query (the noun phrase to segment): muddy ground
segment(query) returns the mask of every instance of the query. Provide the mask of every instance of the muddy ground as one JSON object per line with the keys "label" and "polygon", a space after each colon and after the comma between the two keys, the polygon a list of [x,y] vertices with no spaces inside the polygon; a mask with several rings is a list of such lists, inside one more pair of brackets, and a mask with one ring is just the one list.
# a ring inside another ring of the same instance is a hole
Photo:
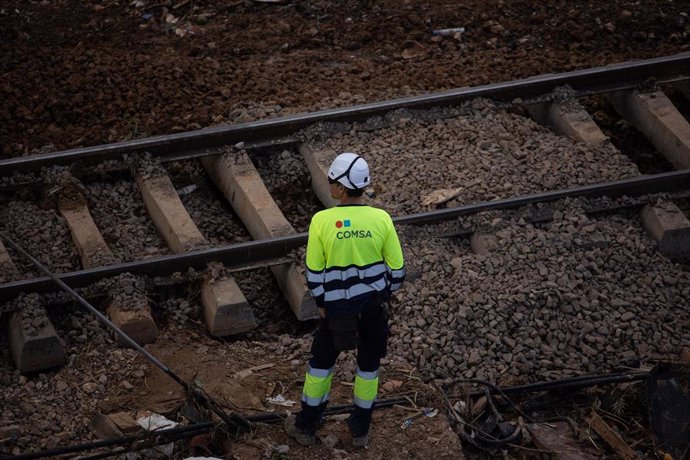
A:
{"label": "muddy ground", "polygon": [[[240,119],[247,108],[263,105],[267,116],[277,107],[290,111],[302,111],[464,86],[469,86],[687,51],[690,26],[687,2],[663,0],[637,2],[628,0],[572,2],[550,0],[542,2],[488,0],[433,2],[418,0],[394,1],[298,1],[276,4],[249,1],[135,1],[71,2],[63,0],[22,1],[8,0],[0,7],[0,75],[0,143],[2,156],[25,155],[43,147],[60,149],[199,128]],[[465,27],[461,37],[432,37],[432,30]]]}

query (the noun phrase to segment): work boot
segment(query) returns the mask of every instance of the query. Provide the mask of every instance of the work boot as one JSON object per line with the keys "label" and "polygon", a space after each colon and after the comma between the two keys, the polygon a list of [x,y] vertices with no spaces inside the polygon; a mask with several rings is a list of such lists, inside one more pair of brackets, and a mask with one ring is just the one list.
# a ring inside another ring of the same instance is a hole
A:
{"label": "work boot", "polygon": [[372,409],[363,409],[355,405],[355,408],[348,419],[348,425],[352,438],[352,445],[355,447],[365,447],[368,442],[371,429]]}
{"label": "work boot", "polygon": [[316,442],[316,438],[315,433],[310,433],[304,430],[300,430],[296,425],[296,415],[290,415],[285,419],[284,428],[287,435],[294,438],[298,443],[304,446],[313,446]]}
{"label": "work boot", "polygon": [[369,439],[369,435],[370,431],[369,431],[363,436],[357,437],[353,437],[352,439],[352,443],[353,447],[363,447],[367,445]]}

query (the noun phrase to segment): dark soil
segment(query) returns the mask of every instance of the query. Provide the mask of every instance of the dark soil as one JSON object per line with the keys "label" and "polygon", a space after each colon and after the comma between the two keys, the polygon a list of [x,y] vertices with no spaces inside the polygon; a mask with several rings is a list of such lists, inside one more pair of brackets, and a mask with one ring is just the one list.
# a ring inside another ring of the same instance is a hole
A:
{"label": "dark soil", "polygon": [[[257,103],[294,112],[518,78],[681,52],[688,49],[688,4],[681,1],[636,2],[631,0],[570,2],[555,0],[540,2],[489,0],[433,5],[421,0],[391,1],[294,1],[283,6],[245,1],[227,2],[210,0],[189,2],[163,1],[68,2],[63,0],[28,2],[9,0],[0,8],[0,75],[0,143],[2,156],[27,155],[48,144],[60,149],[193,129],[236,120],[243,107]],[[466,27],[463,37],[432,40],[432,29]],[[406,59],[401,53],[414,45],[418,41],[421,53]]]}

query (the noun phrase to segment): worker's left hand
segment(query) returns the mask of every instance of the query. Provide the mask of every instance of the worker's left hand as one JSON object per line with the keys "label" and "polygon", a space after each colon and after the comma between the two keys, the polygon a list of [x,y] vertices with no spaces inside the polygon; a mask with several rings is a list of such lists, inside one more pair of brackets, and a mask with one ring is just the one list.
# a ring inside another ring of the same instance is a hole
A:
{"label": "worker's left hand", "polygon": [[319,308],[319,313],[321,318],[325,318],[326,316],[326,312],[325,308]]}

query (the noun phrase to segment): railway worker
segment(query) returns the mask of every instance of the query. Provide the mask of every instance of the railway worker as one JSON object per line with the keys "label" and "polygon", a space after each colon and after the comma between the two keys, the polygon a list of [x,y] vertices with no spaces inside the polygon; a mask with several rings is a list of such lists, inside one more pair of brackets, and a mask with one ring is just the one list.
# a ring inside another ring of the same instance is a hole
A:
{"label": "railway worker", "polygon": [[321,319],[313,340],[302,396],[302,411],[285,419],[285,431],[303,445],[315,445],[315,434],[321,423],[328,400],[335,363],[341,351],[357,349],[357,367],[354,385],[354,410],[348,420],[353,446],[365,446],[368,441],[373,409],[378,388],[378,374],[380,359],[385,356],[388,336],[388,311],[385,304],[391,293],[400,287],[405,277],[404,261],[399,239],[391,218],[386,211],[366,205],[362,202],[363,189],[370,184],[369,169],[365,159],[353,153],[341,153],[332,163],[328,172],[331,196],[341,202],[338,206],[315,213],[310,223],[306,259],[308,285],[319,309]]}

